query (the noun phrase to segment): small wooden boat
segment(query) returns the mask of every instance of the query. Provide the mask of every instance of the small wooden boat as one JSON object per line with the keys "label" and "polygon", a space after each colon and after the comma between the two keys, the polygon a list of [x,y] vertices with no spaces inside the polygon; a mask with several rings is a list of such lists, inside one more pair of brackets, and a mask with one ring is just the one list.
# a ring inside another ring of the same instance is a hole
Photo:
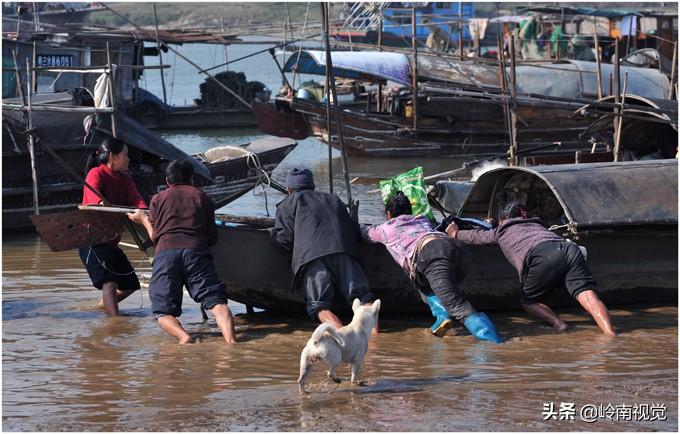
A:
{"label": "small wooden boat", "polygon": [[[506,200],[523,199],[532,214],[542,217],[558,233],[588,248],[588,261],[606,304],[661,301],[677,301],[678,281],[677,231],[678,163],[674,160],[655,161],[547,166],[529,168],[515,167],[492,170],[482,175],[471,188],[460,208],[460,215],[482,218],[493,215]],[[273,225],[273,219],[238,218],[220,215],[219,244],[212,250],[220,277],[227,285],[230,298],[247,305],[274,311],[305,313],[305,294],[291,289],[290,254],[273,244],[267,229]],[[517,274],[496,246],[472,246],[473,263],[461,286],[462,292],[477,308],[487,310],[519,308],[519,284]],[[372,290],[382,301],[382,313],[426,313],[427,309],[406,277],[381,244],[364,244],[360,253]],[[554,306],[572,305],[574,301],[563,291],[555,291],[549,303]],[[347,310],[346,303],[340,301],[336,308],[340,311]]]}

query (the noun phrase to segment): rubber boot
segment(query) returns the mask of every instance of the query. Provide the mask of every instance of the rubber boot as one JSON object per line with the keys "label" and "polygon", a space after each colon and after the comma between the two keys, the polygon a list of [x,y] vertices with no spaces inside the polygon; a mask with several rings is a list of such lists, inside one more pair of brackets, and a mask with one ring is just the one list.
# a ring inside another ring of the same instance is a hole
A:
{"label": "rubber boot", "polygon": [[431,310],[432,314],[436,319],[435,323],[431,327],[431,334],[442,338],[453,325],[452,319],[447,312],[441,301],[434,293],[426,297],[427,303]]}
{"label": "rubber boot", "polygon": [[465,327],[479,340],[484,340],[496,343],[503,343],[502,339],[498,334],[494,325],[486,314],[482,312],[475,312],[475,313],[467,317],[464,322]]}

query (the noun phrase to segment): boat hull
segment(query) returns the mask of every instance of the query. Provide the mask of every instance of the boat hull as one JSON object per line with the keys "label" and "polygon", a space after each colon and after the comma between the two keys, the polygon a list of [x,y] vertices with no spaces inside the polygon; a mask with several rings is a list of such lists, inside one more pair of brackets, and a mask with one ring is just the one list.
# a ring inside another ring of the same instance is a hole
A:
{"label": "boat hull", "polygon": [[[628,303],[677,301],[677,231],[665,229],[642,232],[623,232],[594,234],[581,242],[589,251],[589,262],[603,300],[609,305]],[[227,225],[219,227],[219,241],[213,252],[218,273],[227,286],[229,298],[244,304],[273,311],[305,314],[305,294],[300,290],[291,290],[290,253],[274,245],[267,230],[263,228]],[[520,308],[518,275],[496,246],[471,246],[473,261],[469,271],[460,286],[462,293],[477,309],[490,311]],[[370,282],[372,291],[382,301],[381,314],[425,314],[429,312],[403,271],[399,268],[383,246],[378,244],[363,244],[360,250],[360,258]],[[556,289],[548,301],[552,307],[575,306],[575,301],[568,296],[565,290]],[[348,312],[348,303],[338,302],[334,308],[340,312]]]}

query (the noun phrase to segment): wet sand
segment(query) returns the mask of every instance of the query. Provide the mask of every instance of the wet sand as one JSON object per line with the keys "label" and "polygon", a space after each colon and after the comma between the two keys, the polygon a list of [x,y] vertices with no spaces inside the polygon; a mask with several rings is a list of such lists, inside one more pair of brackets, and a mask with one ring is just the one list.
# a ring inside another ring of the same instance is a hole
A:
{"label": "wet sand", "polygon": [[[75,252],[52,253],[35,234],[3,239],[3,431],[407,431],[586,430],[590,431],[649,430],[675,431],[678,427],[677,408],[677,306],[617,306],[611,310],[615,325],[622,333],[615,339],[604,338],[590,318],[577,308],[558,311],[573,327],[566,333],[556,334],[517,311],[490,313],[507,344],[479,343],[460,327],[457,334],[440,339],[428,335],[429,318],[381,318],[382,333],[373,339],[362,371],[367,387],[349,386],[347,367],[338,372],[345,381],[339,386],[324,377],[324,369],[318,366],[309,378],[310,395],[300,396],[297,389],[299,354],[315,326],[308,318],[276,316],[262,312],[247,316],[243,305],[233,304],[239,345],[225,345],[212,318],[204,325],[197,305],[185,295],[183,322],[199,341],[183,347],[161,332],[152,318],[145,289],[121,303],[123,317],[109,318],[94,307],[98,299]],[[667,420],[583,422],[579,413],[581,406],[606,404],[665,404]],[[552,402],[558,410],[561,403],[575,403],[575,420],[543,420],[544,405]],[[135,268],[148,274],[148,262],[137,252],[129,254]]]}

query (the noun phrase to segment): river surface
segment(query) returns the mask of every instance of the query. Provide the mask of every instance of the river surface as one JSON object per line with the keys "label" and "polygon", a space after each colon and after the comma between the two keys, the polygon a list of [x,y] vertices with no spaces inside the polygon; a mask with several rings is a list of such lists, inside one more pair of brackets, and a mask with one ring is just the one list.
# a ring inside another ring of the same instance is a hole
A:
{"label": "river surface", "polygon": [[[4,234],[2,245],[2,427],[4,431],[596,431],[676,431],[678,427],[678,305],[612,306],[611,315],[620,335],[612,340],[603,336],[585,312],[576,308],[557,311],[573,326],[567,333],[556,334],[519,311],[492,313],[492,319],[507,342],[502,345],[479,343],[461,328],[441,339],[428,334],[430,319],[421,317],[381,317],[381,334],[371,340],[362,371],[367,387],[350,387],[346,366],[338,371],[344,381],[338,385],[327,380],[318,366],[309,379],[310,395],[300,396],[296,385],[300,352],[315,326],[309,319],[259,312],[247,316],[243,305],[232,303],[239,344],[225,345],[213,320],[203,323],[198,306],[186,296],[181,320],[199,342],[182,347],[160,330],[151,316],[147,290],[139,291],[121,304],[123,316],[110,319],[94,307],[101,293],[93,288],[75,251],[52,253],[36,234]],[[427,175],[459,166],[455,160],[381,159],[349,158],[350,177],[388,177],[422,164]],[[208,131],[163,131],[162,136],[191,154],[222,144],[240,144],[262,135],[256,130],[216,130]],[[305,139],[276,170],[273,177],[282,182],[288,169],[301,164],[314,170],[320,190],[328,190],[328,148],[314,139]],[[273,191],[257,189],[219,211],[232,214],[266,216],[284,196]],[[351,194],[360,200],[360,221],[373,222],[382,220],[382,204],[374,183],[354,183]],[[177,105],[196,96],[201,79],[177,60],[172,96]],[[275,89],[281,83],[267,54],[239,64],[250,80],[257,79]],[[199,45],[180,48],[203,67],[222,61],[222,48]],[[334,151],[333,167],[335,191],[346,199],[340,155]],[[143,282],[148,282],[149,262],[137,250],[128,253]],[[258,46],[230,47],[230,59],[257,50]],[[158,91],[158,82],[150,71],[146,81],[150,90]]]}

